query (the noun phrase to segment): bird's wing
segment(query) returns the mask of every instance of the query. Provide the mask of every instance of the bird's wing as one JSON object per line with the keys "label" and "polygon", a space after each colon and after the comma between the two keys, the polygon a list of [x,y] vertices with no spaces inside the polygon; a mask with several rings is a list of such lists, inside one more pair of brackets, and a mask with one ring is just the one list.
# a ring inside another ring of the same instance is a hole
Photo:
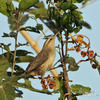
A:
{"label": "bird's wing", "polygon": [[46,52],[42,51],[35,57],[37,58],[34,58],[34,60],[30,62],[30,63],[26,69],[26,72],[29,73],[31,72],[42,65],[48,58],[48,55],[49,57],[47,50]]}

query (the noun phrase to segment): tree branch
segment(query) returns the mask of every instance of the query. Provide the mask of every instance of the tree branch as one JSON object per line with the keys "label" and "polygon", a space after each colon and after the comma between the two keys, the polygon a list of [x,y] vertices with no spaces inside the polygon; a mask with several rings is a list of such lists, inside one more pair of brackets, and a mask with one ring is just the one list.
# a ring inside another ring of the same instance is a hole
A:
{"label": "tree branch", "polygon": [[[64,83],[65,85],[66,90],[67,88],[68,96],[68,100],[71,100],[71,96],[72,94],[71,90],[69,86],[69,81],[68,74],[66,70],[67,70],[66,67],[66,62],[65,64],[63,60],[64,65],[62,66],[63,70],[64,77],[63,75],[64,79],[65,82]],[[66,40],[66,42],[67,40],[66,45],[65,55],[67,55],[68,49],[68,35]],[[63,40],[61,40],[62,51],[62,55],[64,59],[64,57],[63,44]],[[65,97],[64,96],[64,98],[65,98]]]}

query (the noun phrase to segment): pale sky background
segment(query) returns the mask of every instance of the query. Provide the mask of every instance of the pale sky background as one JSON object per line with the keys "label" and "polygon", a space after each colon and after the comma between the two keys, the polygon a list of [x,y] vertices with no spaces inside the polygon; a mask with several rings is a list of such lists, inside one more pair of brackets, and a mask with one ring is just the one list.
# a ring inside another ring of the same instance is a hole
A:
{"label": "pale sky background", "polygon": [[[69,79],[74,81],[70,84],[81,84],[85,86],[88,86],[92,88],[92,93],[88,95],[80,96],[79,95],[78,100],[100,100],[100,77],[97,71],[92,69],[90,64],[88,63],[81,63],[80,66],[81,66],[79,70],[76,72],[69,72]],[[82,29],[79,33],[83,34],[89,37],[91,41],[91,49],[100,54],[100,0],[97,0],[96,2],[92,4],[81,10],[83,13],[84,20],[88,22],[92,27],[92,30],[89,30],[85,28]],[[58,100],[59,94],[47,95],[29,91],[30,90],[22,89],[24,94],[23,93],[23,98],[17,98],[16,100],[47,100]],[[7,19],[7,17],[1,14],[0,15],[0,43],[4,43],[3,42],[7,44],[10,42],[14,42],[14,40],[13,39],[5,38],[1,38],[3,32],[9,33],[10,32],[9,29]],[[40,81],[36,80],[32,80],[32,85],[37,88],[41,89]],[[80,59],[81,56],[78,53],[72,52],[69,54],[77,59],[76,60]],[[26,42],[24,38],[19,34],[18,42],[24,43]],[[29,20],[26,25],[34,25],[34,21],[33,20]],[[30,47],[21,47],[29,51],[33,52],[32,48]],[[37,34],[33,33],[30,33],[30,34],[35,40]],[[42,44],[42,40],[41,41],[40,39],[39,44],[42,49],[43,42]],[[20,64],[23,65],[21,66],[26,68],[27,66],[27,64]],[[12,51],[14,49],[14,45],[12,45],[11,47]],[[46,34],[50,33],[53,34],[50,31]],[[46,27],[43,28],[47,29]],[[17,48],[20,49],[22,48]],[[0,52],[1,54],[1,49]],[[35,53],[34,56],[36,55]],[[99,60],[100,62],[100,59],[98,59]],[[57,41],[56,42],[57,44]],[[59,73],[59,70],[58,71]]]}

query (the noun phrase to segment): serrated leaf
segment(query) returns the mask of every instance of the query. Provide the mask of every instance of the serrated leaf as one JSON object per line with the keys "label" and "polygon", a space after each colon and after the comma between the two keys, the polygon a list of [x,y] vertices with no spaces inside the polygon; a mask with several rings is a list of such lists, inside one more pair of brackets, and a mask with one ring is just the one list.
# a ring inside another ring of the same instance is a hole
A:
{"label": "serrated leaf", "polygon": [[14,8],[14,6],[12,2],[12,0],[0,0],[0,13],[1,13],[7,16],[12,16]]}
{"label": "serrated leaf", "polygon": [[74,85],[71,85],[70,87],[73,93],[75,93],[77,95],[82,95],[91,93],[91,88],[90,87],[86,87],[78,84]]}
{"label": "serrated leaf", "polygon": [[2,84],[4,85],[0,85],[0,100],[14,100],[15,98],[15,92],[13,87],[9,84]]}
{"label": "serrated leaf", "polygon": [[33,6],[37,3],[38,3],[39,0],[21,0],[21,2],[19,4],[19,9],[22,11],[24,11]]}

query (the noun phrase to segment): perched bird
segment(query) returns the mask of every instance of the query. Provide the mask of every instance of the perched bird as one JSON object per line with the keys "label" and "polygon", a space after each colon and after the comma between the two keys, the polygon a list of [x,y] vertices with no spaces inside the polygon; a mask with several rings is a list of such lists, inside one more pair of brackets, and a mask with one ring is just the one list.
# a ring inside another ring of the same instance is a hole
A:
{"label": "perched bird", "polygon": [[57,34],[56,34],[52,36],[47,39],[44,44],[42,49],[38,55],[32,60],[26,69],[26,72],[24,72],[28,75],[37,76],[37,75],[41,75],[42,79],[44,76],[45,72],[51,68],[55,58],[56,54],[55,42],[55,38]]}

